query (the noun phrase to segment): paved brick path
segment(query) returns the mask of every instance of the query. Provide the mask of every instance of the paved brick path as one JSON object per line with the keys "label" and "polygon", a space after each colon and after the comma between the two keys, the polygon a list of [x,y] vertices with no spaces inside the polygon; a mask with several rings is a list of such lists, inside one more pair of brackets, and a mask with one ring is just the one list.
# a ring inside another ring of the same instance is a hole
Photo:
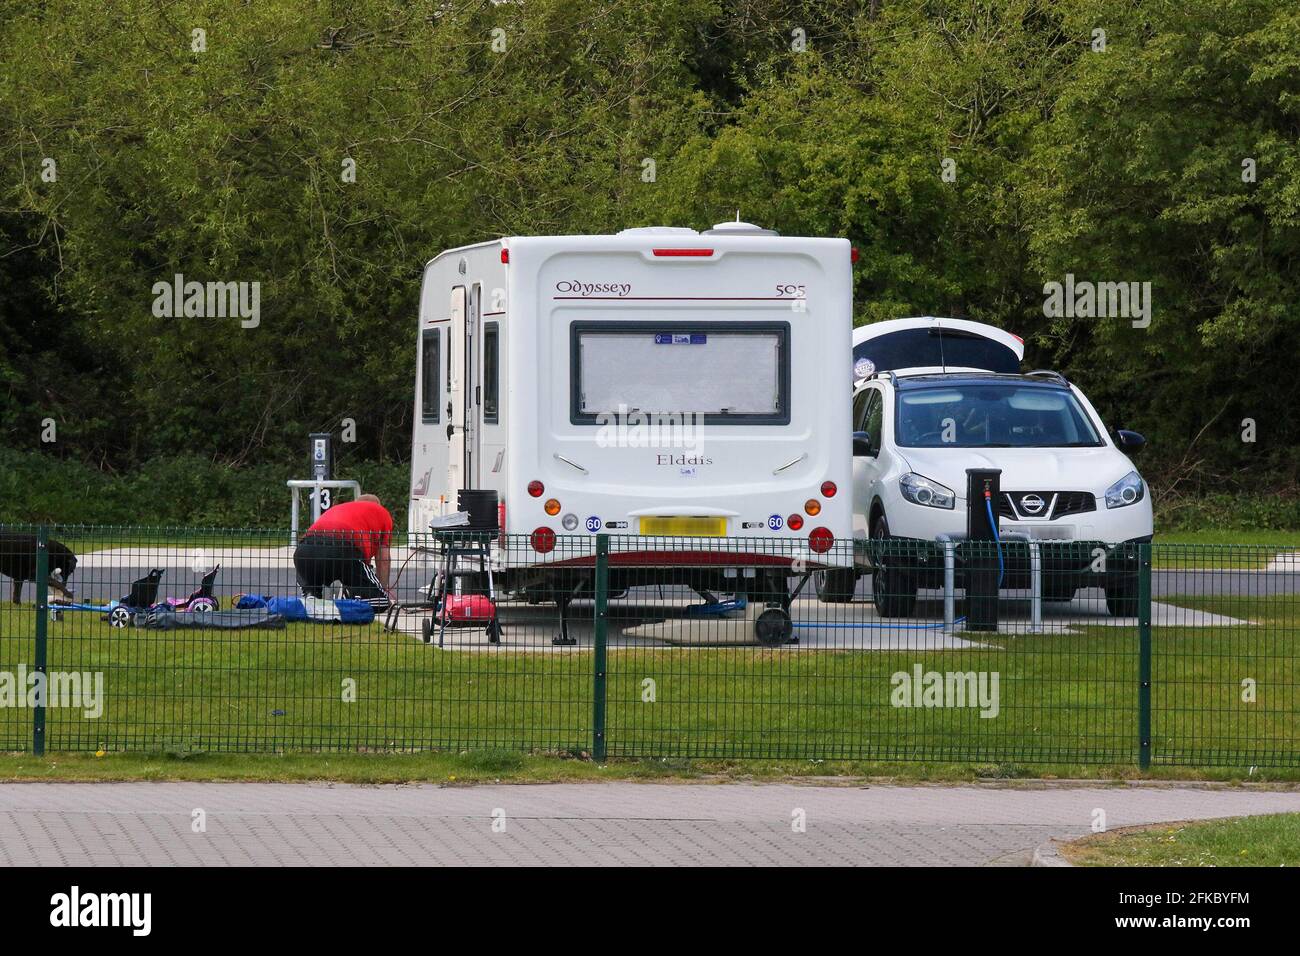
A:
{"label": "paved brick path", "polygon": [[[1088,834],[1096,809],[1103,810],[1109,827],[1168,820],[1300,810],[1300,793],[1167,787],[835,787],[802,785],[688,784],[501,785],[465,787],[296,784],[0,784],[0,865],[508,864],[776,864],[942,865],[1026,862],[1032,848],[1050,838]],[[195,809],[206,813],[206,833],[191,829]],[[794,811],[806,814],[806,832],[793,832]],[[494,833],[494,814],[505,830]]]}

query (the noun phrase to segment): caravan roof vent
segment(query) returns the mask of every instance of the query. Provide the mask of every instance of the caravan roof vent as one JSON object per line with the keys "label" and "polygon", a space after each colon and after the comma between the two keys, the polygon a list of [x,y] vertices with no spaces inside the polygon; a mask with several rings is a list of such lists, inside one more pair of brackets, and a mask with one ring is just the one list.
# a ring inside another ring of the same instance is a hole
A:
{"label": "caravan roof vent", "polygon": [[619,231],[616,235],[689,235],[694,236],[699,234],[696,230],[685,227],[653,226],[627,228]]}
{"label": "caravan roof vent", "polygon": [[702,235],[771,236],[780,236],[777,231],[763,228],[753,224],[737,220],[715,224],[711,229],[705,231]]}

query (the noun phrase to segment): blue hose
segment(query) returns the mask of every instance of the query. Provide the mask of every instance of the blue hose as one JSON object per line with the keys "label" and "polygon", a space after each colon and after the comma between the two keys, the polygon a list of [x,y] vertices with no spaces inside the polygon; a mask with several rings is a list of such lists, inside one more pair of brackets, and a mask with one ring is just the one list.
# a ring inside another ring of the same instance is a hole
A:
{"label": "blue hose", "polygon": [[998,584],[999,590],[1002,586],[1004,575],[1004,562],[1001,547],[997,521],[994,516],[990,497],[986,496],[985,500],[990,526],[992,530],[997,549],[999,572]]}

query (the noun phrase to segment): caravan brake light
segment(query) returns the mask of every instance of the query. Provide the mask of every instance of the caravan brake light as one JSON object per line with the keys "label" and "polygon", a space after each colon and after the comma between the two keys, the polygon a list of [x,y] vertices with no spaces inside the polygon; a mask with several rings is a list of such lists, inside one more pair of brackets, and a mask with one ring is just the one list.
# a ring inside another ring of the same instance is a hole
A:
{"label": "caravan brake light", "polygon": [[539,497],[543,494],[545,489],[543,483],[533,479],[527,486],[527,491],[530,496],[535,497]]}
{"label": "caravan brake light", "polygon": [[712,257],[714,250],[710,248],[657,248],[652,250],[654,256],[661,257]]}
{"label": "caravan brake light", "polygon": [[509,264],[509,251],[505,248],[501,248],[500,259],[501,263],[505,264]]}
{"label": "caravan brake light", "polygon": [[786,525],[790,530],[797,531],[801,529],[803,525],[803,519],[801,515],[797,514],[791,514],[786,521]]}
{"label": "caravan brake light", "polygon": [[834,535],[830,530],[824,527],[817,527],[811,533],[809,539],[809,549],[815,553],[821,554],[829,551],[833,544],[834,540]]}
{"label": "caravan brake light", "polygon": [[834,497],[837,492],[837,487],[835,483],[830,480],[823,482],[820,489],[823,496],[829,498]]}

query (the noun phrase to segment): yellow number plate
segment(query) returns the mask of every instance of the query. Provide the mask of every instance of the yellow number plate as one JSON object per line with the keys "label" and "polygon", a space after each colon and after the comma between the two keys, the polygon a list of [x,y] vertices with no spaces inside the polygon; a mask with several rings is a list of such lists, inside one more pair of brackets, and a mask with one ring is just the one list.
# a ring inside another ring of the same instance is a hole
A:
{"label": "yellow number plate", "polygon": [[726,535],[726,519],[718,517],[682,517],[678,516],[666,517],[640,517],[640,534],[645,535],[676,536],[702,536],[719,537]]}

